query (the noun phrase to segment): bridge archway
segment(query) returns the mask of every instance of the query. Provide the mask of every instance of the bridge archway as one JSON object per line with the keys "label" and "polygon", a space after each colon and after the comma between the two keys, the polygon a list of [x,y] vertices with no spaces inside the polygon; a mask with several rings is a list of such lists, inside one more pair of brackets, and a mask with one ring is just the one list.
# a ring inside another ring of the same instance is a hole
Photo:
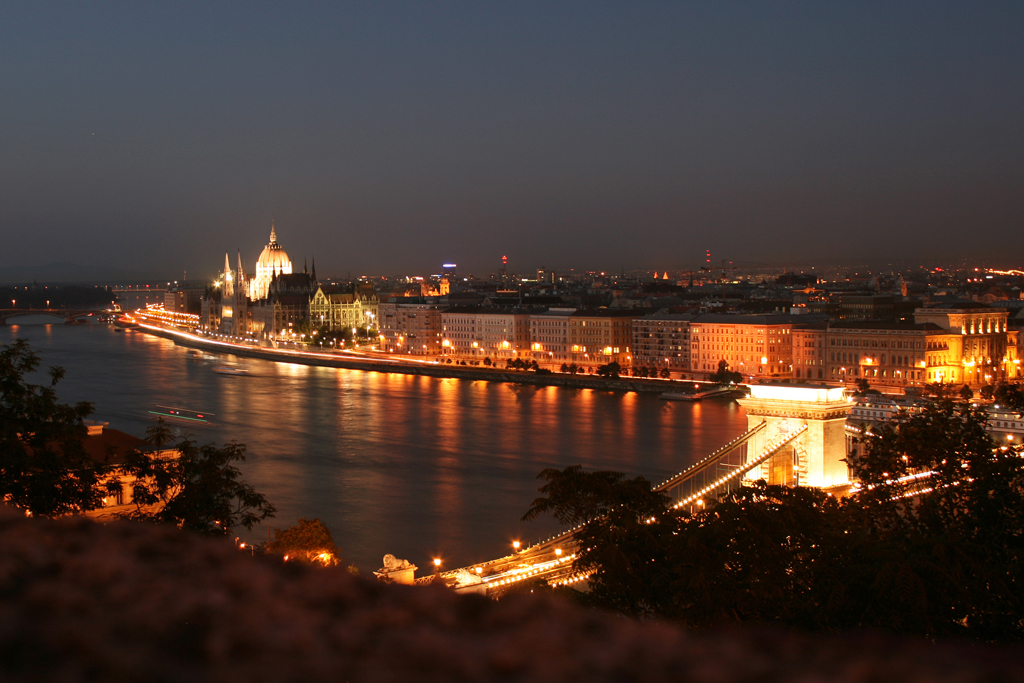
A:
{"label": "bridge archway", "polygon": [[8,316],[4,320],[4,324],[9,326],[26,325],[36,325],[63,324],[67,320],[62,316],[45,313],[28,313]]}
{"label": "bridge archway", "polygon": [[818,487],[841,486],[850,483],[848,469],[845,460],[847,454],[846,419],[853,405],[843,395],[843,388],[817,385],[750,385],[751,395],[737,400],[746,410],[750,427],[765,421],[767,427],[752,438],[752,447],[759,451],[763,444],[781,439],[806,427],[805,431],[792,441],[791,447],[781,451],[761,467],[748,475],[750,479],[763,478],[771,483],[784,483]]}

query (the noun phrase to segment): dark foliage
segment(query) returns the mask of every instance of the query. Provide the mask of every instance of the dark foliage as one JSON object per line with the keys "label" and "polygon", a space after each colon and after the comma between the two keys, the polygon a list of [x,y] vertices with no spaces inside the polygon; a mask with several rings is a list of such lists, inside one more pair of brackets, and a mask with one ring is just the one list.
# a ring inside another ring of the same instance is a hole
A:
{"label": "dark foliage", "polygon": [[736,384],[742,382],[742,377],[741,373],[735,372],[730,370],[726,360],[722,359],[719,361],[717,371],[709,375],[709,381],[720,384]]}
{"label": "dark foliage", "polygon": [[267,553],[285,556],[289,560],[333,566],[341,563],[340,550],[334,542],[332,533],[319,518],[312,519],[300,518],[296,525],[284,530],[274,529],[274,540],[266,546]]}
{"label": "dark foliage", "polygon": [[0,350],[0,499],[38,516],[55,516],[98,508],[105,492],[103,480],[107,467],[94,461],[86,453],[83,444],[87,431],[83,421],[92,411],[91,404],[82,402],[73,406],[58,403],[55,388],[64,373],[60,367],[49,368],[49,384],[37,385],[27,382],[25,377],[39,367],[40,359],[32,351],[27,341],[20,339]]}
{"label": "dark foliage", "polygon": [[862,486],[843,501],[815,489],[770,486],[762,482],[738,491],[693,516],[668,510],[663,495],[651,492],[647,482],[611,472],[586,473],[577,467],[542,472],[547,482],[525,519],[549,512],[565,524],[584,524],[575,534],[577,571],[592,572],[590,602],[631,615],[675,620],[696,629],[732,622],[769,622],[823,633],[865,628],[938,637],[960,636],[989,641],[1020,641],[1024,635],[1024,463],[1019,448],[996,447],[984,430],[985,411],[942,400],[901,425],[867,436],[849,465]]}
{"label": "dark foliage", "polygon": [[171,444],[170,431],[160,420],[148,433],[148,440],[154,447],[154,451],[134,451],[126,459],[121,469],[136,480],[132,486],[132,497],[137,509],[126,515],[130,519],[169,523],[207,535],[223,535],[240,526],[248,529],[275,513],[274,506],[241,479],[241,473],[233,463],[244,460],[245,445],[232,442],[218,448],[212,444],[200,446],[188,437]]}
{"label": "dark foliage", "polygon": [[1006,406],[1018,412],[1024,412],[1024,385],[999,384],[993,393],[993,399],[998,403]]}

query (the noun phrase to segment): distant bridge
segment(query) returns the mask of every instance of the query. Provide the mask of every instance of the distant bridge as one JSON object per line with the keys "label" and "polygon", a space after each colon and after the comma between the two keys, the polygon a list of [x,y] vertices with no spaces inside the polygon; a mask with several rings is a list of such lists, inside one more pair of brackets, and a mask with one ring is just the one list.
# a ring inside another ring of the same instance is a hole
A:
{"label": "distant bridge", "polygon": [[[767,440],[759,452],[751,453],[750,442],[755,437],[762,436],[769,424],[762,420],[745,433],[721,447],[705,458],[659,485],[653,490],[668,494],[672,509],[693,511],[702,507],[705,500],[714,500],[741,487],[748,476],[761,478],[761,468],[807,432],[807,424],[798,425]],[[525,579],[542,578],[551,585],[565,585],[583,581],[588,577],[573,573],[573,565],[575,544],[573,536],[581,527],[576,527],[511,555],[463,568],[442,573],[442,577],[456,583],[456,590],[500,595]],[[421,581],[430,581],[433,577],[424,577]]]}
{"label": "distant bridge", "polygon": [[77,319],[82,317],[103,315],[107,311],[92,309],[81,309],[47,308],[43,309],[37,308],[32,309],[6,309],[0,310],[0,325],[7,325],[9,319],[29,315],[45,315],[59,318],[64,322],[73,322]]}

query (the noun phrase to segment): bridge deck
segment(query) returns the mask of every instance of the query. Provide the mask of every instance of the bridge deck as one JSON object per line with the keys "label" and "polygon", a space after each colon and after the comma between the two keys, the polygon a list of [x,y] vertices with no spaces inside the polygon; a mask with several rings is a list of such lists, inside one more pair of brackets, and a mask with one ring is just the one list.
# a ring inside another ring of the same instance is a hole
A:
{"label": "bridge deck", "polygon": [[[456,590],[483,590],[491,594],[500,593],[517,583],[530,578],[542,578],[554,585],[575,583],[587,578],[573,573],[572,562],[575,558],[573,537],[580,525],[531,546],[515,554],[444,573],[443,577],[454,580],[469,575],[477,578],[471,583],[459,585]],[[677,509],[686,506],[692,507],[697,501],[740,484],[745,475],[769,459],[805,431],[805,427],[770,443],[760,454],[739,466],[731,467],[726,475],[717,477],[713,482],[682,498],[673,507]],[[701,475],[709,472],[719,461],[745,446],[751,438],[765,429],[766,423],[762,422],[744,434],[734,439],[694,465],[654,488],[658,492],[677,488]]]}

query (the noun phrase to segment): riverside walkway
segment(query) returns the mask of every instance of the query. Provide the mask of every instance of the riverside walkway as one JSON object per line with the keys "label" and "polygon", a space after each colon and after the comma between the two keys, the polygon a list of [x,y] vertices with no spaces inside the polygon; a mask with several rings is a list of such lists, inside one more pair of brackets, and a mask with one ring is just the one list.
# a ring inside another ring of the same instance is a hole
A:
{"label": "riverside walkway", "polygon": [[295,348],[268,348],[249,343],[239,343],[193,332],[187,329],[167,325],[140,312],[135,318],[133,329],[169,339],[180,345],[216,353],[227,353],[239,357],[326,367],[448,378],[574,388],[586,388],[604,391],[649,393],[662,393],[684,385],[694,385],[693,381],[636,378],[632,377],[607,378],[588,375],[573,375],[565,373],[540,374],[530,371],[518,371],[474,366],[470,367],[439,363],[434,360],[397,359],[353,351],[312,351]]}

